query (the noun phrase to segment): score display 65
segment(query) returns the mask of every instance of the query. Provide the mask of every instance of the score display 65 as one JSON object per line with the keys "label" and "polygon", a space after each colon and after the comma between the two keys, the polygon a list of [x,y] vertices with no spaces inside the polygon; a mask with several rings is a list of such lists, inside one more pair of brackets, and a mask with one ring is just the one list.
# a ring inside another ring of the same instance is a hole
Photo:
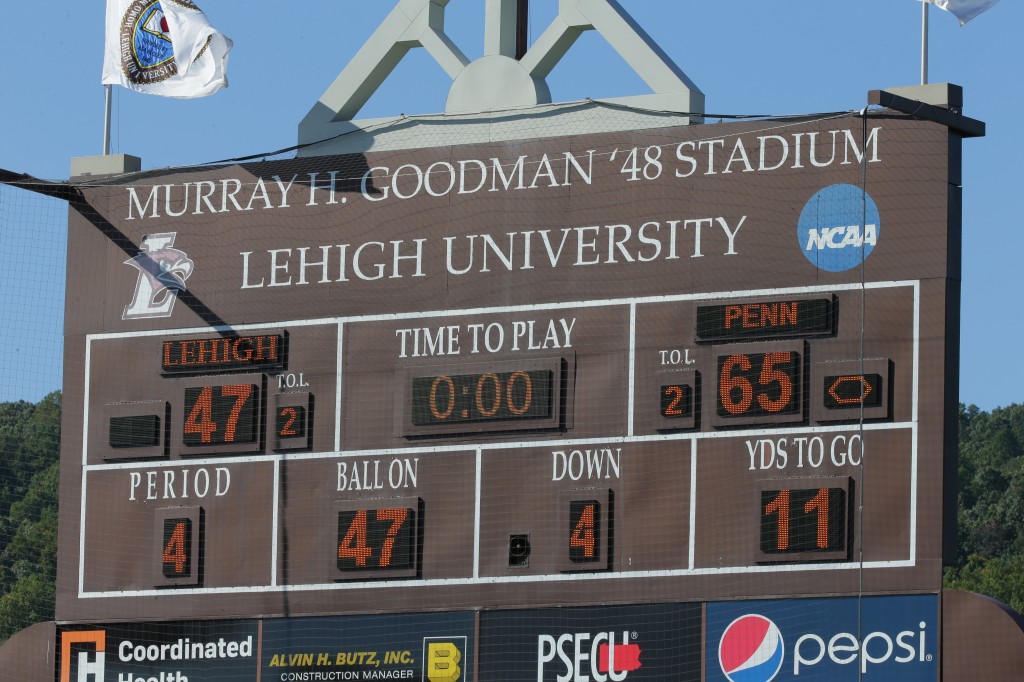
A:
{"label": "score display 65", "polygon": [[787,421],[801,421],[803,417],[803,360],[807,354],[802,344],[796,347],[782,347],[765,351],[744,349],[717,355],[716,362],[717,375],[716,412],[721,424],[734,419],[759,422],[769,421],[776,423]]}

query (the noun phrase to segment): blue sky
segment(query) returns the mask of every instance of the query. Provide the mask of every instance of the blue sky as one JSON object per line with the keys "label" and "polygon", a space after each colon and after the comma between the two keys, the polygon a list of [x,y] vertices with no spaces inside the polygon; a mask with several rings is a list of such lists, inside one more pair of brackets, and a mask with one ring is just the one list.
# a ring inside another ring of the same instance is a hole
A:
{"label": "blue sky", "polygon": [[[792,114],[861,109],[869,90],[920,82],[921,5],[915,0],[814,0],[703,2],[668,0],[620,0],[622,5],[706,94],[708,114]],[[229,68],[230,87],[206,99],[179,101],[114,89],[113,152],[141,156],[144,168],[192,164],[276,150],[295,144],[298,122],[395,4],[395,0],[295,0],[285,3],[262,0],[197,0],[215,26],[235,41]],[[961,401],[987,409],[1024,401],[1024,364],[1019,360],[1024,321],[1016,303],[1024,277],[1020,263],[1024,234],[1009,195],[1019,193],[1024,145],[1017,120],[1024,105],[1024,91],[1018,83],[1024,55],[1019,28],[1024,25],[1024,3],[1008,0],[961,28],[953,16],[931,7],[930,82],[952,82],[965,87],[965,114],[988,123],[988,137],[965,141]],[[101,153],[104,92],[100,83],[105,3],[95,1],[7,3],[0,29],[0,93],[0,167],[45,178],[67,178],[70,158]],[[0,341],[8,351],[0,355],[0,400],[37,399],[60,386],[65,221],[59,203],[0,188]],[[586,33],[548,79],[555,101],[643,94],[648,89],[598,35]],[[360,118],[442,111],[451,81],[418,49],[408,56],[362,111]],[[450,0],[446,30],[470,58],[482,55],[483,0]],[[553,15],[557,0],[532,0],[531,37],[539,36]]]}

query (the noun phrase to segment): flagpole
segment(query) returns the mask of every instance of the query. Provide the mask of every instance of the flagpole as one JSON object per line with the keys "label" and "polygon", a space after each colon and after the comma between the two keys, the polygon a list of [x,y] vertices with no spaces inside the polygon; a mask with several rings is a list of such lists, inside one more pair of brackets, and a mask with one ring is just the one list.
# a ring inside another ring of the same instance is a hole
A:
{"label": "flagpole", "polygon": [[105,88],[105,109],[104,122],[103,145],[103,156],[110,155],[111,112],[112,110],[112,85],[106,83]]}
{"label": "flagpole", "polygon": [[928,82],[928,62],[929,6],[928,0],[922,0],[922,35],[921,58],[921,85],[926,85]]}

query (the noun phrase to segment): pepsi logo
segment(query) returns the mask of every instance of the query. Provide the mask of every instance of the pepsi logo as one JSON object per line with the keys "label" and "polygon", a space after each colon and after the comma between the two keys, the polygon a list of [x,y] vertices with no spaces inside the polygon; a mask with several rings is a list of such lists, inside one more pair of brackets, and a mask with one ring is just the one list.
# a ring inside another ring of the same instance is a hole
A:
{"label": "pepsi logo", "polygon": [[720,666],[726,677],[732,682],[769,682],[775,678],[781,668],[784,657],[784,644],[781,632],[774,622],[764,616],[753,614],[748,614],[735,619],[724,631],[720,641],[718,654]]}

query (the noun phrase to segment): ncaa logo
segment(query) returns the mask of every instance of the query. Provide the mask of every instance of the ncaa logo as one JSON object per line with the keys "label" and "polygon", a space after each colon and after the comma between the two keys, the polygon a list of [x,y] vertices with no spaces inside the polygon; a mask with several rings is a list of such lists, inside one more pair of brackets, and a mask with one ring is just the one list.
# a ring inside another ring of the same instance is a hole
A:
{"label": "ncaa logo", "polygon": [[784,657],[784,643],[780,630],[773,621],[761,615],[747,614],[736,619],[726,627],[720,640],[718,654],[721,669],[730,682],[771,682],[776,676],[781,668]]}
{"label": "ncaa logo", "polygon": [[862,264],[872,252],[878,241],[880,229],[880,219],[877,206],[869,194],[859,187],[848,184],[833,184],[819,191],[807,202],[798,220],[797,239],[798,245],[805,257],[818,269],[833,272],[845,271]]}

